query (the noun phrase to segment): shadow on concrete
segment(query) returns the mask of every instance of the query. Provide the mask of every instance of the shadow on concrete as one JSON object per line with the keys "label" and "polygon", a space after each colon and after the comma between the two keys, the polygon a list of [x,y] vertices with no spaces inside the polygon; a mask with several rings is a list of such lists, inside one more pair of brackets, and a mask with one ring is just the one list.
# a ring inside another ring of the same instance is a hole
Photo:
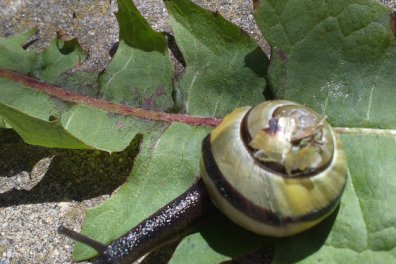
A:
{"label": "shadow on concrete", "polygon": [[129,147],[122,152],[110,154],[106,152],[95,150],[80,150],[52,149],[36,146],[29,145],[23,142],[20,138],[13,130],[3,130],[0,130],[0,177],[3,177],[2,182],[6,182],[17,174],[26,171],[31,175],[31,171],[39,161],[47,157],[53,157],[46,172],[44,177],[30,190],[22,190],[13,189],[0,193],[0,207],[5,207],[14,205],[75,200],[80,201],[102,195],[106,194],[110,194],[119,186],[125,182],[132,168],[134,158],[138,152],[140,138],[133,140]]}

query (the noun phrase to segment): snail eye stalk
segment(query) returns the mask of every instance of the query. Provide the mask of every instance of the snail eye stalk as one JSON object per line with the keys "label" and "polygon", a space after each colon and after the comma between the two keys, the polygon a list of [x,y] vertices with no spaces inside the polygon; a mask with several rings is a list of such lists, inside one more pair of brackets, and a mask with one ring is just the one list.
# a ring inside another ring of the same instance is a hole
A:
{"label": "snail eye stalk", "polygon": [[79,233],[68,228],[62,225],[58,227],[58,233],[62,234],[74,240],[82,243],[87,245],[96,250],[99,254],[103,254],[107,249],[108,246],[92,239]]}

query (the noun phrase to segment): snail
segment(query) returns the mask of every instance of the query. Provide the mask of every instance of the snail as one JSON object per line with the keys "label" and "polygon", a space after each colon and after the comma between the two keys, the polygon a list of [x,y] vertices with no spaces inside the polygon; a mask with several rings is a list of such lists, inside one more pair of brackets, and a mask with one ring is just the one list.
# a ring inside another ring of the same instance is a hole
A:
{"label": "snail", "polygon": [[94,248],[99,254],[97,263],[130,263],[173,237],[184,234],[186,227],[195,223],[216,208],[237,224],[251,231],[262,235],[279,237],[290,236],[304,231],[316,225],[330,215],[338,205],[346,183],[347,173],[346,157],[339,137],[323,117],[303,105],[283,100],[276,100],[262,103],[253,108],[243,107],[237,109],[225,117],[220,125],[215,128],[202,142],[200,165],[200,179],[184,193],[135,227],[123,236],[107,246],[86,237],[63,226],[59,227],[59,232]]}

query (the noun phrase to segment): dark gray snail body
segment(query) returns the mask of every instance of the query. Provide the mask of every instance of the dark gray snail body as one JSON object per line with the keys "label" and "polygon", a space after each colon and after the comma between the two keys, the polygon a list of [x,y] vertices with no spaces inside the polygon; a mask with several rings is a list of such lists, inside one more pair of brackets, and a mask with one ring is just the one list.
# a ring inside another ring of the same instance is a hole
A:
{"label": "dark gray snail body", "polygon": [[200,169],[204,185],[201,179],[186,192],[145,220],[125,235],[108,246],[97,244],[63,227],[60,232],[95,248],[100,254],[100,263],[129,263],[176,235],[184,235],[183,229],[212,210],[211,200],[218,209],[234,222],[255,233],[271,236],[290,236],[310,228],[325,219],[338,205],[346,183],[347,169],[345,155],[338,136],[324,118],[304,106],[292,102],[279,100],[265,102],[253,108],[247,107],[239,108],[225,117],[222,123],[211,132],[203,141]]}

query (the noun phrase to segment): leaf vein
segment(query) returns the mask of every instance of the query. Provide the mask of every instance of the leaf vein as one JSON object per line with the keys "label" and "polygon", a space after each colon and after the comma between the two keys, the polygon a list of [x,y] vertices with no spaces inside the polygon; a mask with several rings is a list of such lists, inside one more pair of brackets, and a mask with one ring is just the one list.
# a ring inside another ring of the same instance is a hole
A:
{"label": "leaf vein", "polygon": [[[125,70],[131,61],[133,57],[133,54],[132,54],[131,54],[128,60],[125,64],[123,68],[114,73],[112,77],[111,76],[107,82],[106,81],[105,87],[109,86],[109,85],[116,76],[122,72],[125,71]],[[133,49],[132,52],[133,53]]]}
{"label": "leaf vein", "polygon": [[354,182],[350,172],[349,167],[347,167],[348,176],[351,182],[351,189],[355,195],[356,199],[357,199],[360,213],[361,214],[364,226],[364,230],[366,230],[366,239],[365,237],[366,249],[368,246],[368,230],[366,220],[363,213],[362,207],[362,203],[358,196],[356,191]]}
{"label": "leaf vein", "polygon": [[358,135],[368,135],[385,136],[396,137],[396,130],[394,129],[386,129],[366,128],[359,128],[339,127],[335,127],[334,129],[337,133],[341,134]]}

